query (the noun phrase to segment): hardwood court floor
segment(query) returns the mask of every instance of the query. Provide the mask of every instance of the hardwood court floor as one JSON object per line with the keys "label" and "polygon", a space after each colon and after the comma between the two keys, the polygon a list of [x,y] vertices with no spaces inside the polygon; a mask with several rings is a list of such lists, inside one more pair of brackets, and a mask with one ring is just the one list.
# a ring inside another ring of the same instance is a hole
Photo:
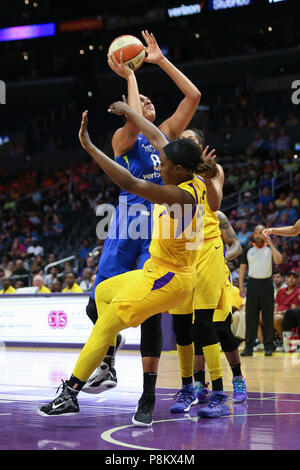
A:
{"label": "hardwood court floor", "polygon": [[[137,403],[142,392],[142,374],[141,359],[138,352],[122,350],[118,354],[116,365],[118,380],[118,387],[99,395],[79,394],[80,413],[73,416],[43,417],[37,413],[37,409],[54,398],[59,384],[70,376],[80,350],[29,348],[8,348],[1,346],[0,351],[0,450],[100,450],[111,453],[117,450],[132,451],[168,451],[172,450],[195,451],[195,459],[202,455],[197,450],[300,450],[300,383],[299,378],[300,354],[275,353],[273,357],[264,357],[263,353],[254,353],[253,357],[242,358],[242,371],[247,381],[248,399],[245,403],[232,405],[232,415],[213,419],[205,419],[197,417],[197,410],[204,405],[193,406],[189,413],[172,415],[169,410],[174,401],[174,395],[181,386],[177,352],[163,352],[158,375],[156,403],[153,418],[153,427],[143,428],[134,426],[131,421]],[[222,363],[224,371],[224,388],[230,398],[232,394],[232,373],[222,352]]]}

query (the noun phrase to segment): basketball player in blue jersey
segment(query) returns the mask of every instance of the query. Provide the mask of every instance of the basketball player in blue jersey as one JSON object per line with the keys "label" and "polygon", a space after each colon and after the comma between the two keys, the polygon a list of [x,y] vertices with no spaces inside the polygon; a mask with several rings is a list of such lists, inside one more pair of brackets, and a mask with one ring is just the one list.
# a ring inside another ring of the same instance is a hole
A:
{"label": "basketball player in blue jersey", "polygon": [[[87,314],[95,325],[98,317],[95,301],[95,290],[98,284],[104,280],[125,272],[135,269],[141,269],[149,256],[149,248],[151,237],[151,203],[122,189],[110,229],[104,243],[102,254],[99,263],[97,277],[87,307]],[[176,139],[187,126],[192,119],[201,98],[201,94],[194,84],[166,58],[159,47],[153,34],[143,30],[142,35],[147,45],[146,50],[146,62],[158,65],[171,79],[178,87],[184,95],[175,112],[158,127],[164,134],[168,140]],[[163,184],[158,170],[160,161],[159,153],[139,130],[129,118],[124,126],[116,130],[112,139],[112,145],[116,161],[131,172],[135,177],[159,184]],[[145,321],[141,326],[141,352],[143,368],[143,396],[154,396],[159,360],[162,348],[161,315],[159,314]],[[155,109],[149,98],[140,94],[134,72],[123,63],[123,58],[121,53],[120,64],[113,55],[108,58],[108,63],[112,70],[127,81],[128,103],[133,109],[151,122],[155,121],[156,115]],[[115,352],[122,342],[122,338],[119,334],[115,344],[111,345],[104,360],[87,382],[82,391],[89,393],[99,393],[109,388],[115,387],[117,383],[116,373],[114,368]],[[147,227],[148,235],[146,239],[132,239],[129,228],[138,216],[143,228]],[[143,212],[139,212],[139,204],[143,204]],[[147,406],[141,399],[139,405]],[[138,215],[129,215],[132,211]]]}

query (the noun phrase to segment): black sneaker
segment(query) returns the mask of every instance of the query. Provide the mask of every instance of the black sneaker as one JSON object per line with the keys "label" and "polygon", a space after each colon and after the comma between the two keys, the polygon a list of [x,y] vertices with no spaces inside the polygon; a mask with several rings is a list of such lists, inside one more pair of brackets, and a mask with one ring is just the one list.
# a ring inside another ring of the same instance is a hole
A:
{"label": "black sneaker", "polygon": [[155,404],[155,395],[143,394],[140,399],[137,406],[135,414],[132,419],[132,423],[137,426],[144,427],[149,427],[151,426],[153,422],[152,417],[153,411]]}
{"label": "black sneaker", "polygon": [[253,354],[253,350],[245,349],[243,349],[245,350],[241,352],[241,356],[245,357],[246,356],[252,356]]}
{"label": "black sneaker", "polygon": [[62,381],[62,384],[57,388],[57,393],[62,386],[62,390],[59,396],[52,401],[47,405],[43,406],[36,411],[42,416],[56,416],[64,414],[65,415],[73,415],[79,413],[79,407],[77,399],[78,392],[75,391],[67,386],[66,382]]}
{"label": "black sneaker", "polygon": [[268,356],[272,356],[273,354],[273,349],[267,349],[266,351],[265,349],[265,354],[263,355]]}

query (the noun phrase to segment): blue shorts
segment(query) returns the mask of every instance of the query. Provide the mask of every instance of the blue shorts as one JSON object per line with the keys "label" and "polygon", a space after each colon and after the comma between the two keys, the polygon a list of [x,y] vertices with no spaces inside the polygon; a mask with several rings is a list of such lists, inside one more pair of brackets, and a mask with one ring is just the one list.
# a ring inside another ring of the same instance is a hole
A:
{"label": "blue shorts", "polygon": [[98,284],[104,280],[126,272],[138,269],[142,269],[146,260],[150,258],[149,247],[151,242],[152,224],[152,219],[151,214],[139,216],[139,221],[144,227],[144,234],[150,234],[149,238],[140,238],[134,239],[128,235],[128,228],[130,232],[131,224],[138,220],[136,216],[127,216],[126,221],[122,219],[122,215],[120,216],[119,206],[117,206],[114,217],[117,222],[116,226],[121,228],[117,238],[111,236],[115,228],[112,223],[109,230],[108,235],[104,243],[102,253],[99,261],[98,270],[91,297],[95,299],[95,290]]}

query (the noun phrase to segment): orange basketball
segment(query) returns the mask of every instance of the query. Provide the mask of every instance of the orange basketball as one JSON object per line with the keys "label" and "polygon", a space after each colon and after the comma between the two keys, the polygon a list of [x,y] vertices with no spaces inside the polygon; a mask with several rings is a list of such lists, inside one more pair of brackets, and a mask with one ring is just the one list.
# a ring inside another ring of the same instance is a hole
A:
{"label": "orange basketball", "polygon": [[122,35],[113,40],[110,46],[108,51],[108,55],[114,54],[119,63],[121,50],[123,53],[123,59],[124,63],[130,67],[131,69],[136,70],[143,64],[145,57],[145,47],[139,39],[134,36],[130,35]]}

